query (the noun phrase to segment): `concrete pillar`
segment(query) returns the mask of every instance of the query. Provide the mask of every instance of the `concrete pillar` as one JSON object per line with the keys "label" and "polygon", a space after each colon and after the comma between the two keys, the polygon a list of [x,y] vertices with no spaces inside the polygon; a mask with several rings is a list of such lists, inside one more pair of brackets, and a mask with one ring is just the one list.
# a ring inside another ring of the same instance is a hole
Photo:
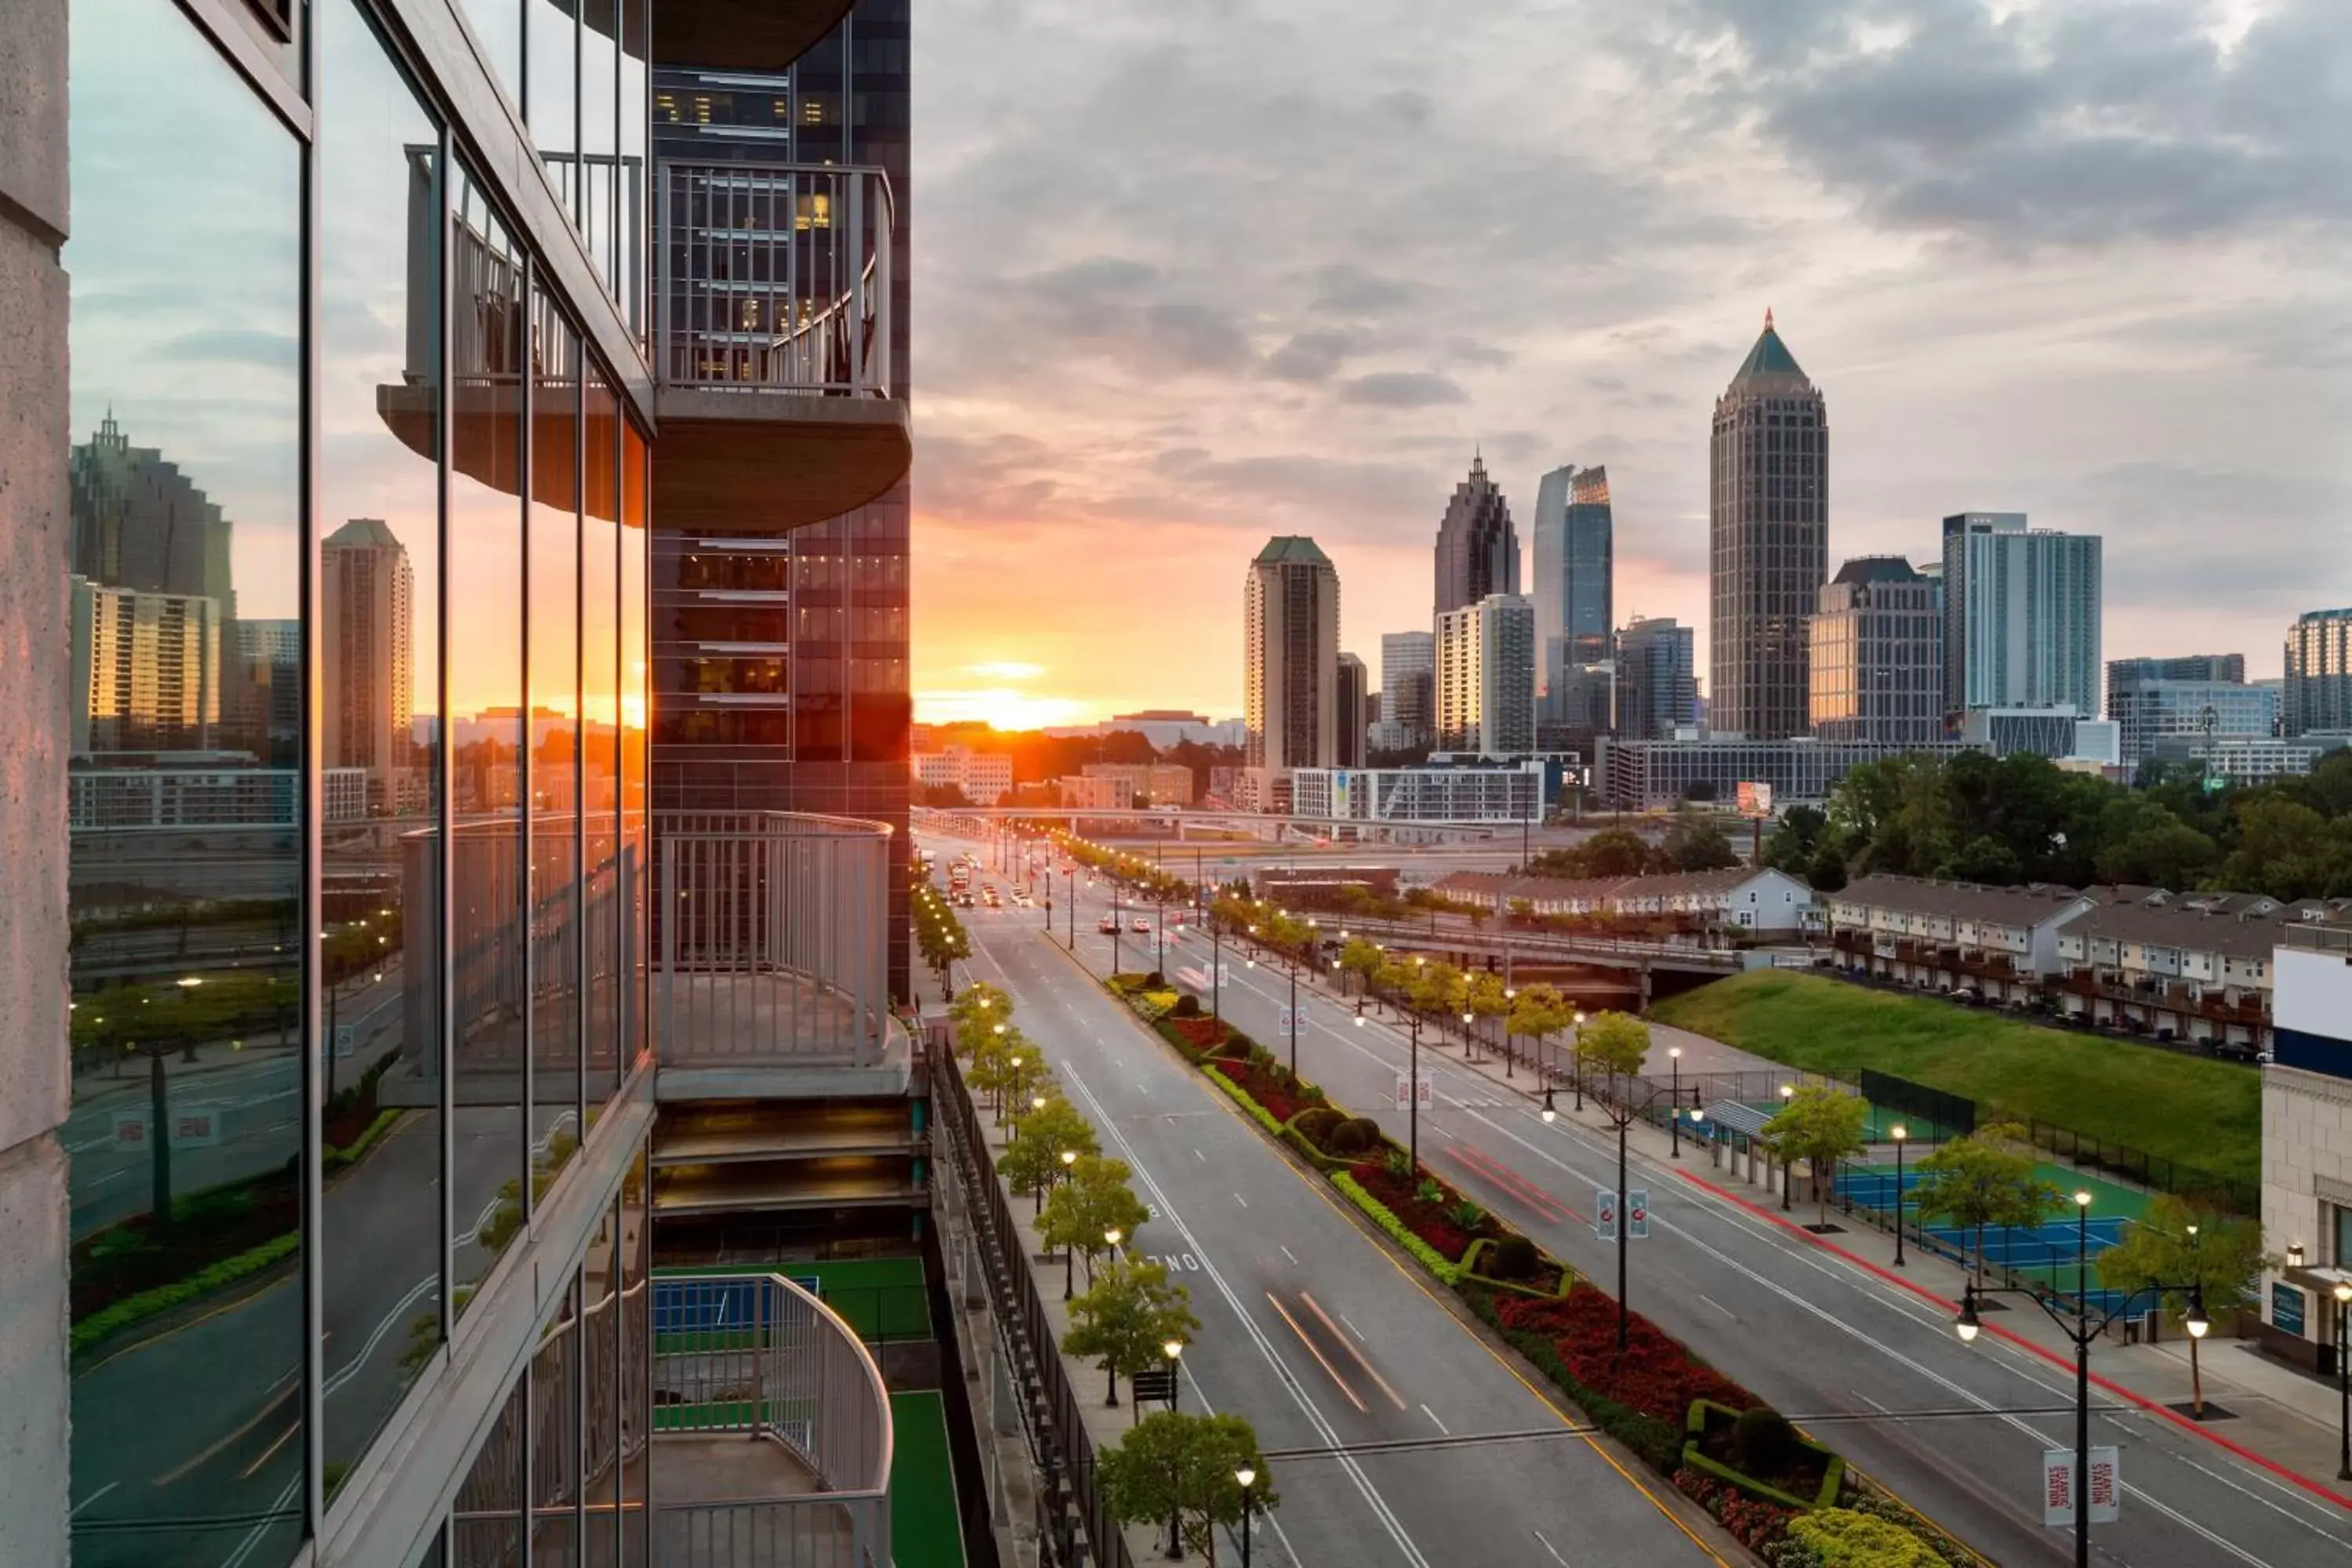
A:
{"label": "concrete pillar", "polygon": [[0,668],[10,672],[0,685],[0,866],[5,866],[10,893],[0,904],[0,1563],[63,1563],[67,1559],[68,1394],[67,1359],[68,1161],[57,1136],[68,1110],[66,774],[68,729],[68,285],[58,259],[68,226],[66,0],[12,0],[0,32]]}

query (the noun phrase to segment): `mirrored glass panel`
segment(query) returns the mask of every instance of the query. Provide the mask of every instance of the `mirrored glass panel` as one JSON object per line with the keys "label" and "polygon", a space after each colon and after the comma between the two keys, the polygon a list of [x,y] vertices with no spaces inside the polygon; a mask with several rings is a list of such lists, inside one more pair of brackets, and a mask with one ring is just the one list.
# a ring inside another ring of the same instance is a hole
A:
{"label": "mirrored glass panel", "polygon": [[447,704],[451,753],[451,1006],[454,1117],[451,1152],[452,1305],[462,1313],[480,1279],[521,1228],[526,1161],[523,1098],[528,1047],[529,952],[522,801],[530,757],[524,684],[524,437],[527,280],[522,254],[462,163],[449,180],[450,437]]}
{"label": "mirrored glass panel", "polygon": [[579,1559],[584,1568],[617,1568],[621,1553],[622,1440],[624,1359],[621,1349],[624,1286],[620,1249],[622,1205],[617,1194],[590,1243],[581,1270],[584,1352],[583,1438],[584,1521]]}
{"label": "mirrored glass panel", "polygon": [[620,0],[622,37],[619,68],[619,167],[614,201],[619,258],[615,283],[625,316],[643,342],[646,323],[650,169],[647,155],[651,0]]}
{"label": "mirrored glass panel", "polygon": [[331,1484],[359,1458],[439,1338],[441,1280],[441,833],[439,446],[441,415],[439,237],[445,196],[439,186],[437,131],[352,0],[324,0],[313,10],[320,98],[333,105],[334,133],[320,142],[318,396],[322,443],[314,589],[320,643],[321,917],[322,1238],[326,1451]]}
{"label": "mirrored glass panel", "polygon": [[618,297],[616,199],[618,181],[620,16],[618,0],[579,0],[581,43],[580,112],[581,134],[579,224],[593,262],[607,289]]}
{"label": "mirrored glass panel", "polygon": [[619,872],[620,816],[619,742],[620,728],[619,560],[622,424],[617,397],[598,370],[591,365],[586,380],[581,552],[581,785],[585,875],[582,888],[586,962],[581,998],[585,1010],[588,1074],[586,1097],[593,1112],[617,1089],[622,1055],[619,1029],[624,891]]}
{"label": "mirrored glass panel", "polygon": [[532,492],[528,531],[531,847],[530,888],[532,1015],[534,1203],[576,1150],[582,1136],[583,921],[581,900],[580,468],[582,454],[580,349],[575,332],[547,296],[533,291]]}
{"label": "mirrored glass panel", "polygon": [[70,1153],[71,1553],[86,1568],[277,1568],[300,1546],[305,1443],[300,1167],[305,1079],[300,988],[303,686],[299,151],[281,125],[174,7],[159,0],[75,0],[69,39],[73,234],[62,258],[72,289],[68,540],[63,553],[75,674],[69,759],[71,966],[71,1112],[58,1137]]}
{"label": "mirrored glass panel", "polygon": [[646,1568],[651,1561],[651,1524],[647,1475],[651,1436],[651,1354],[653,1344],[650,1272],[651,1234],[646,1154],[641,1149],[621,1188],[619,1244],[622,1275],[620,1444],[622,1450],[623,1568]]}
{"label": "mirrored glass panel", "polygon": [[490,1434],[477,1455],[458,1492],[446,1532],[455,1568],[499,1568],[525,1562],[523,1545],[527,1415],[530,1401],[529,1378],[520,1378],[504,1404]]}
{"label": "mirrored glass panel", "polygon": [[573,1568],[577,1564],[583,1472],[582,1460],[583,1341],[580,1313],[581,1279],[575,1275],[555,1319],[542,1333],[529,1366],[530,1447],[530,1492],[532,1500],[530,1561],[536,1568]]}
{"label": "mirrored glass panel", "polygon": [[647,579],[650,537],[648,527],[650,476],[646,444],[632,426],[624,432],[623,521],[620,554],[622,774],[621,797],[626,905],[624,935],[628,982],[625,1016],[625,1064],[634,1066],[647,1042],[650,870],[646,747],[648,710]]}
{"label": "mirrored glass panel", "polygon": [[457,0],[461,10],[483,48],[493,74],[510,100],[520,108],[523,100],[522,55],[523,51],[522,0]]}
{"label": "mirrored glass panel", "polygon": [[528,69],[526,120],[531,138],[551,172],[568,210],[576,211],[580,188],[578,178],[579,44],[576,0],[523,0]]}

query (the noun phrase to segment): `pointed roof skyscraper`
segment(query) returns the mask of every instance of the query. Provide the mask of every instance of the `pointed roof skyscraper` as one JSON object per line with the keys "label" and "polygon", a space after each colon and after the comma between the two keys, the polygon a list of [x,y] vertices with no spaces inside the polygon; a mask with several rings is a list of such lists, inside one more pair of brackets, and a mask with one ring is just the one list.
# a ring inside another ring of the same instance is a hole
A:
{"label": "pointed roof skyscraper", "polygon": [[1433,616],[1475,604],[1492,594],[1519,592],[1519,549],[1507,502],[1485,468],[1482,452],[1476,452],[1465,479],[1455,487],[1443,519],[1434,546],[1434,597]]}
{"label": "pointed roof skyscraper", "polygon": [[1810,387],[1811,382],[1778,333],[1774,324],[1772,312],[1768,306],[1762,331],[1731,382],[1734,386],[1769,379],[1788,378]]}

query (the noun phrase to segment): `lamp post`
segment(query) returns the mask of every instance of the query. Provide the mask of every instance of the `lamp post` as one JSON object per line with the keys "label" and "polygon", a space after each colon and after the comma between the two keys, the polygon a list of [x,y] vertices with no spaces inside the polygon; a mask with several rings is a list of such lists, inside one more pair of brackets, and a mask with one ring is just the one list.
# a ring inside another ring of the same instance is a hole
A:
{"label": "lamp post", "polygon": [[[2193,1341],[2201,1341],[2211,1326],[2203,1308],[2201,1282],[2192,1281],[2185,1285],[2154,1285],[2126,1295],[2095,1319],[2088,1303],[2087,1215],[2094,1196],[2086,1190],[2073,1194],[2077,1211],[2078,1280],[2076,1305],[2071,1316],[2060,1310],[2042,1290],[1966,1285],[1955,1331],[1964,1344],[1973,1343],[1981,1329],[1977,1302],[1980,1297],[1995,1294],[2023,1295],[2036,1302],[2075,1346],[2075,1466],[2072,1497],[2074,1507],[2074,1568],[2089,1568],[2089,1348],[2140,1294],[2151,1289],[2160,1294],[2185,1291],[2190,1300],[2184,1325]],[[2341,1288],[2343,1300],[2352,1300],[2352,1283]],[[2352,1466],[2347,1466],[2346,1479],[2352,1479]]]}
{"label": "lamp post", "polygon": [[[1627,1135],[1631,1123],[1641,1117],[1666,1090],[1654,1089],[1637,1104],[1629,1094],[1612,1104],[1603,1102],[1602,1112],[1617,1133],[1617,1310],[1616,1349],[1622,1352],[1628,1347],[1630,1313],[1628,1300],[1628,1247],[1630,1218],[1627,1193],[1628,1170]],[[1544,1114],[1548,1121],[1554,1113],[1548,1093]],[[1678,1103],[1669,1103],[1673,1118],[1679,1119],[1682,1110]]]}
{"label": "lamp post", "polygon": [[1297,994],[1297,963],[1293,960],[1287,963],[1289,992],[1289,1070],[1295,1085],[1297,1074],[1297,1050],[1299,1026]]}
{"label": "lamp post", "polygon": [[1572,1043],[1571,1055],[1574,1102],[1574,1110],[1580,1113],[1583,1109],[1582,1082],[1581,1079],[1582,1058],[1580,1048],[1580,1029],[1587,1020],[1585,1014],[1580,1011],[1573,1015],[1573,1025],[1579,1032],[1579,1043]]}
{"label": "lamp post", "polygon": [[1511,1009],[1516,1000],[1516,989],[1507,987],[1504,993],[1506,1007],[1502,1027],[1503,1048],[1505,1057],[1507,1081],[1513,1076],[1516,1050],[1511,1042],[1511,1033],[1509,1024]]}
{"label": "lamp post", "polygon": [[1246,1464],[1235,1469],[1235,1479],[1242,1491],[1242,1523],[1241,1537],[1242,1568],[1251,1568],[1251,1517],[1254,1508],[1253,1488],[1256,1476],[1255,1469]]}
{"label": "lamp post", "polygon": [[1220,925],[1213,909],[1205,917],[1212,933],[1213,948],[1213,1019],[1221,1021],[1222,952]]}
{"label": "lamp post", "polygon": [[[1791,1197],[1793,1162],[1783,1157],[1782,1162],[1782,1210],[1787,1213],[1792,1207]],[[1793,1084],[1782,1083],[1778,1090],[1784,1107],[1791,1101],[1795,1091]]]}
{"label": "lamp post", "polygon": [[1907,1129],[1903,1123],[1896,1123],[1888,1130],[1895,1152],[1895,1227],[1896,1246],[1894,1262],[1896,1267],[1906,1267],[1904,1214],[1906,1194],[1903,1164],[1905,1145],[1907,1139]]}
{"label": "lamp post", "polygon": [[2347,1315],[2352,1312],[2352,1281],[2338,1281],[2332,1293],[2337,1305],[2336,1358],[2339,1385],[2340,1426],[2338,1479],[2352,1480],[2352,1359],[2346,1356]]}
{"label": "lamp post", "polygon": [[[1179,1363],[1184,1345],[1181,1340],[1171,1337],[1162,1342],[1161,1348],[1168,1363],[1170,1395],[1169,1408],[1171,1413],[1177,1411],[1180,1387]],[[1183,1555],[1181,1536],[1181,1507],[1171,1501],[1170,1539],[1165,1556],[1171,1561],[1181,1560]]]}
{"label": "lamp post", "polygon": [[1669,1054],[1672,1072],[1672,1084],[1670,1106],[1673,1113],[1670,1119],[1670,1157],[1678,1160],[1680,1156],[1680,1138],[1679,1131],[1681,1117],[1679,1066],[1682,1049],[1679,1046],[1670,1047]]}
{"label": "lamp post", "polygon": [[1409,1014],[1410,1032],[1408,1102],[1409,1106],[1409,1157],[1417,1170],[1418,1166],[1418,1125],[1419,1085],[1418,1059],[1419,1039],[1422,1024],[1421,1016],[1417,1009]]}

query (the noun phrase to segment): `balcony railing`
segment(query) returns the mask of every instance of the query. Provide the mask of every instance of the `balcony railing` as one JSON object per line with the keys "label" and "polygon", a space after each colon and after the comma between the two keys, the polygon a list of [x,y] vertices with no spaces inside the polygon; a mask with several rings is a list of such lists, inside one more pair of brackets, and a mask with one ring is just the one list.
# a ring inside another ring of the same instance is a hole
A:
{"label": "balcony railing", "polygon": [[747,1068],[778,1065],[874,1066],[883,1056],[887,1027],[888,826],[867,821],[781,812],[659,812],[655,819],[656,887],[654,1006],[660,1061],[664,1067]]}
{"label": "balcony railing", "polygon": [[668,385],[818,395],[886,397],[892,395],[893,197],[887,176],[878,169],[832,165],[716,163],[663,161],[656,177],[660,374]]}
{"label": "balcony railing", "polygon": [[[892,1560],[888,1496],[894,1435],[887,1391],[876,1363],[849,1325],[803,1287],[775,1274],[748,1273],[655,1281],[652,1386],[661,1435],[653,1452],[656,1568],[889,1568]],[[729,1436],[776,1446],[758,1496],[688,1497],[712,1489],[720,1473],[754,1474],[754,1464],[712,1462],[711,1439]]]}

